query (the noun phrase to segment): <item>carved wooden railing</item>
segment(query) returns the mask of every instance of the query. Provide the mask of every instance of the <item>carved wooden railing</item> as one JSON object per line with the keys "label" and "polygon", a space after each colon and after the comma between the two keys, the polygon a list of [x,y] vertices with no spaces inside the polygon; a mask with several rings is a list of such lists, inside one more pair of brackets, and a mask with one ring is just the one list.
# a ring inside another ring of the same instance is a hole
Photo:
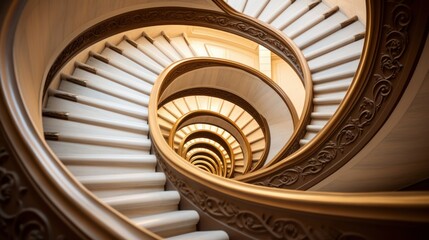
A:
{"label": "carved wooden railing", "polygon": [[[182,204],[184,208],[192,208],[198,210],[207,221],[202,221],[201,227],[220,228],[228,232],[231,238],[244,239],[334,239],[351,238],[355,239],[402,238],[420,237],[426,234],[425,229],[429,224],[429,217],[426,213],[429,209],[429,194],[413,192],[407,193],[367,193],[355,194],[306,192],[291,190],[268,188],[239,182],[209,174],[192,167],[172,150],[164,138],[157,122],[157,110],[168,80],[184,73],[180,67],[185,61],[174,64],[165,70],[159,77],[152,90],[149,107],[149,123],[154,150],[159,160],[159,164],[172,184],[183,195]],[[208,222],[211,226],[205,226],[203,222]]]}
{"label": "carved wooden railing", "polygon": [[420,10],[424,5],[424,1],[367,1],[367,26],[365,42],[361,62],[354,79],[345,98],[332,118],[318,135],[311,142],[289,156],[285,155],[275,159],[280,161],[258,171],[238,178],[242,181],[269,187],[295,189],[308,189],[339,169],[358,153],[363,148],[382,126],[398,102],[412,74],[425,39],[425,27],[419,26],[427,26],[427,16]]}

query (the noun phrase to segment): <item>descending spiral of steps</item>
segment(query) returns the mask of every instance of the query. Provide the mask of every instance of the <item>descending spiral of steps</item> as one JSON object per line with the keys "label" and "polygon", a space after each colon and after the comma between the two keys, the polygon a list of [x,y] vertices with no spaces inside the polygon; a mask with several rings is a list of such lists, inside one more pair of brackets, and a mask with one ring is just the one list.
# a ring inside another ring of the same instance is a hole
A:
{"label": "descending spiral of steps", "polygon": [[224,231],[195,231],[200,217],[196,211],[188,210],[178,210],[180,196],[177,191],[165,191],[166,178],[164,173],[155,171],[156,157],[150,151],[151,143],[148,138],[147,109],[149,96],[153,83],[163,68],[179,58],[194,56],[183,35],[170,40],[164,33],[153,39],[145,34],[135,41],[126,37],[116,46],[108,42],[101,53],[90,52],[86,63],[76,62],[72,75],[62,74],[59,89],[49,91],[49,97],[43,112],[43,120],[45,137],[49,145],[68,169],[79,181],[102,201],[128,217],[137,225],[146,228],[162,237],[174,239],[229,239]]}
{"label": "descending spiral of steps", "polygon": [[306,128],[306,135],[300,141],[301,146],[306,144],[317,135],[333,115],[346,94],[358,67],[363,47],[365,26],[360,22],[356,16],[349,18],[336,6],[330,6],[322,0],[303,0],[265,0],[261,1],[253,0],[228,0],[227,3],[237,11],[260,20],[277,29],[292,40],[301,50],[308,63],[312,77],[314,94],[313,99],[313,109],[310,123]]}
{"label": "descending spiral of steps", "polygon": [[214,142],[214,145],[219,145],[218,150],[225,158],[225,161],[227,170],[226,177],[230,178],[234,176],[243,175],[245,168],[245,157],[246,153],[241,146],[242,146],[234,136],[230,133],[224,129],[214,125],[208,124],[196,123],[198,124],[192,124],[177,131],[174,137],[174,148],[176,152],[184,158],[185,158],[189,155],[188,153],[193,144],[198,142],[196,137],[203,135],[204,136],[212,134],[217,137],[218,141]]}
{"label": "descending spiral of steps", "polygon": [[[197,56],[209,56],[208,52],[203,53],[194,49],[184,34],[172,38],[163,32],[153,38],[144,32],[137,40],[125,36],[119,44],[106,43],[106,47],[100,52],[90,52],[86,62],[76,62],[72,73],[62,73],[58,89],[51,89],[43,113],[43,125],[47,142],[52,149],[76,179],[103,202],[129,218],[137,225],[146,228],[162,237],[174,239],[229,239],[224,231],[196,231],[199,218],[198,212],[191,210],[179,210],[180,194],[176,191],[165,190],[166,178],[164,173],[156,171],[156,157],[152,154],[147,121],[149,98],[153,84],[161,72],[171,64],[182,59]],[[345,95],[357,68],[362,47],[364,26],[354,18],[349,19],[336,8],[330,8],[321,1],[302,0],[294,2],[272,0],[268,1],[228,1],[236,10],[270,24],[292,39],[303,52],[311,71],[315,95],[313,101],[314,107],[305,137],[300,142],[301,146],[308,143],[325,125],[334,113]],[[159,121],[163,127],[165,138],[172,142],[172,148],[186,159],[203,170],[227,177],[239,176],[246,173],[245,158],[251,156],[253,167],[261,157],[266,141],[256,120],[238,106],[224,100],[205,96],[182,97],[166,104],[158,111]],[[222,115],[222,111],[230,111],[226,116],[240,128],[245,136],[241,140],[230,131],[213,124],[194,123],[177,128],[172,136],[170,131],[178,119],[194,110],[207,111],[212,107],[200,103],[217,102],[230,108],[218,108],[217,114]],[[220,135],[231,148],[231,155],[226,154],[229,150],[218,143],[202,138],[185,141],[187,135],[201,129]],[[219,155],[204,148],[192,147],[193,143],[199,147],[202,143],[211,145],[218,149]],[[180,108],[176,101],[186,101],[201,108]],[[210,161],[218,158],[218,162],[208,166],[206,161],[200,161],[210,155]],[[245,149],[240,141],[249,141],[250,151]]]}
{"label": "descending spiral of steps", "polygon": [[[235,176],[243,174],[251,170],[255,169],[261,159],[266,148],[266,137],[262,128],[251,114],[239,106],[221,98],[194,95],[173,100],[165,104],[158,109],[158,122],[163,132],[164,136],[176,152],[180,153],[179,146],[185,144],[184,137],[198,129],[192,128],[192,124],[178,128],[186,116],[190,114],[199,115],[209,114],[216,118],[216,114],[230,121],[223,124],[233,126],[236,132],[240,132],[239,136],[234,136],[229,132],[227,127],[215,126],[220,134],[226,134],[224,142],[232,148],[235,167],[234,175],[232,171],[228,171],[228,176]],[[224,151],[228,148],[225,145]],[[238,143],[237,138],[241,139]]]}

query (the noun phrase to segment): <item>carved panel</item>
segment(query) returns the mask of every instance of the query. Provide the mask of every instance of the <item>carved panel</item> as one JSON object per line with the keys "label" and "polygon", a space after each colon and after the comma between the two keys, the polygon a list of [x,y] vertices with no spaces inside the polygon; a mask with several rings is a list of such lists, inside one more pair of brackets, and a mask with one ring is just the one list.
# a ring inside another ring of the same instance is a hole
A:
{"label": "carved panel", "polygon": [[[48,206],[28,182],[25,176],[17,165],[17,161],[10,154],[2,143],[0,138],[0,239],[55,239],[59,240],[68,239],[82,239],[83,237],[77,235],[67,226],[63,222],[53,215],[52,210],[48,210]],[[55,221],[55,227],[51,224]]]}

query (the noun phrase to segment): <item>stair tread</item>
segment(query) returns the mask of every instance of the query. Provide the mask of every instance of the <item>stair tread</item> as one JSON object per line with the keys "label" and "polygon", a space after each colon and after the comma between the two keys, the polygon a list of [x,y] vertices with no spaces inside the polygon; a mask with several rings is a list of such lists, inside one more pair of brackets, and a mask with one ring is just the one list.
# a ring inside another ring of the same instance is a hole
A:
{"label": "stair tread", "polygon": [[270,0],[261,13],[258,18],[259,19],[264,22],[269,23],[270,23],[280,14],[290,5],[292,1],[290,0]]}
{"label": "stair tread", "polygon": [[101,54],[103,56],[114,62],[116,64],[111,64],[122,71],[142,80],[153,83],[155,78],[158,77],[152,71],[134,61],[123,54],[120,54],[110,48],[104,48]]}
{"label": "stair tread", "polygon": [[175,236],[173,237],[167,238],[167,240],[187,240],[191,239],[206,240],[228,240],[229,238],[226,232],[222,231],[218,231],[212,230],[214,231],[200,231],[192,232]]}
{"label": "stair tread", "polygon": [[269,0],[247,0],[247,2],[244,11],[243,9],[243,13],[252,17],[257,18],[262,11],[264,7],[268,4]]}
{"label": "stair tread", "polygon": [[292,23],[294,18],[295,19],[307,11],[308,11],[308,4],[309,4],[314,1],[312,0],[303,0],[299,1],[294,2],[287,8],[275,19],[270,24],[274,27],[282,30],[285,27],[287,27],[288,23]]}
{"label": "stair tread", "polygon": [[117,46],[123,49],[123,54],[126,55],[136,61],[141,65],[152,71],[154,75],[158,75],[159,74],[163,71],[164,67],[162,66],[157,62],[137,48],[135,47],[125,40],[122,40]]}
{"label": "stair tread", "polygon": [[357,21],[344,28],[341,29],[329,35],[324,38],[305,48],[303,51],[304,56],[306,56],[311,52],[315,51],[324,47],[334,42],[338,42],[338,41],[346,38],[350,38],[350,37],[363,32],[365,31],[364,25],[363,27],[362,23],[361,23]]}
{"label": "stair tread", "polygon": [[197,212],[193,210],[182,210],[180,211],[176,211],[158,214],[140,217],[134,218],[133,217],[132,221],[139,225],[154,231],[159,231],[165,228],[172,228],[179,227],[185,225],[194,225],[199,221],[199,216]]}
{"label": "stair tread", "polygon": [[60,132],[61,134],[82,135],[105,136],[108,138],[113,136],[117,137],[140,138],[147,138],[147,133],[133,131],[135,132],[126,131],[112,128],[103,126],[98,126],[90,124],[59,119],[46,117],[43,117],[44,132]]}
{"label": "stair tread", "polygon": [[177,52],[165,38],[165,37],[161,35],[153,39],[155,40],[154,45],[155,46],[169,58],[173,61],[177,61],[183,58]]}
{"label": "stair tread", "polygon": [[138,48],[140,49],[149,56],[160,64],[161,66],[166,67],[173,62],[162,52],[155,46],[151,43],[144,37],[143,36],[139,38],[134,42],[138,43]]}
{"label": "stair tread", "polygon": [[[294,39],[297,34],[297,33],[302,32],[302,29],[311,27],[310,24],[311,24],[315,25],[316,23],[320,22],[324,19],[322,15],[330,9],[327,5],[323,3],[319,3],[316,7],[307,12],[298,19],[296,20],[283,30],[284,33]],[[318,20],[319,18],[318,22],[313,22]]]}
{"label": "stair tread", "polygon": [[364,41],[362,38],[361,40],[354,42],[340,48],[336,49],[316,58],[311,60],[308,62],[310,70],[313,72],[319,71],[330,67],[334,67],[340,64],[352,61],[359,58],[361,54]]}
{"label": "stair tread", "polygon": [[46,106],[47,110],[62,112],[68,112],[71,114],[80,115],[97,118],[109,118],[113,119],[117,121],[125,122],[133,124],[147,124],[146,120],[141,119],[118,113],[95,107],[76,102],[66,100],[61,98],[53,97],[49,97]]}
{"label": "stair tread", "polygon": [[346,20],[347,18],[342,12],[338,11],[336,13],[320,22],[309,29],[295,38],[294,37],[294,41],[297,45],[301,49],[306,47],[313,43],[317,42],[319,40],[340,29],[340,23]]}
{"label": "stair tread", "polygon": [[173,205],[178,204],[180,200],[180,194],[176,191],[162,191],[158,192],[152,192],[136,194],[116,196],[103,198],[101,200],[107,204],[118,209],[143,208],[149,208],[164,205]]}

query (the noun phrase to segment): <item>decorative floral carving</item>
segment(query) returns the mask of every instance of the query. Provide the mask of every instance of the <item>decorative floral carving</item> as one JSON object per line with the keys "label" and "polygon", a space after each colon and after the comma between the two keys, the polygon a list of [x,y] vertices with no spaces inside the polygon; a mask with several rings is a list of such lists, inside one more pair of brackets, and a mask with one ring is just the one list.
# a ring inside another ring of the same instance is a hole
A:
{"label": "decorative floral carving", "polygon": [[[327,233],[324,228],[317,228],[305,225],[298,220],[285,217],[278,217],[265,213],[260,214],[248,209],[243,209],[236,204],[232,202],[212,196],[201,190],[197,190],[191,187],[183,180],[175,176],[171,170],[166,165],[156,150],[155,152],[159,164],[171,182],[177,189],[180,193],[192,202],[200,209],[211,216],[227,224],[227,225],[249,234],[267,239],[345,239],[344,236],[351,236],[355,237],[360,235],[352,234],[347,234],[333,228]],[[316,238],[319,236],[328,236],[329,232],[330,238]],[[353,239],[364,239],[362,236]]]}
{"label": "decorative floral carving", "polygon": [[337,133],[335,137],[326,143],[317,154],[305,162],[301,163],[297,166],[290,167],[277,173],[271,175],[267,178],[257,182],[254,184],[279,188],[285,188],[293,185],[308,176],[322,173],[324,169],[328,164],[339,160],[340,153],[344,153],[346,147],[351,145],[363,135],[365,130],[369,126],[380,111],[387,98],[391,95],[394,81],[403,68],[401,59],[408,45],[408,34],[407,29],[411,21],[410,7],[400,2],[396,4],[392,11],[393,15],[392,24],[386,24],[383,26],[385,31],[385,48],[380,57],[380,71],[373,74],[372,80],[372,95],[363,97],[359,106],[359,112],[351,116]]}
{"label": "decorative floral carving", "polygon": [[[49,239],[49,231],[47,221],[44,216],[44,214],[35,209],[25,207],[23,203],[23,199],[26,195],[27,191],[26,187],[20,185],[19,178],[17,172],[11,171],[3,167],[0,167],[0,236],[4,239],[32,239],[36,240],[43,239]],[[4,147],[0,146],[0,164],[3,165],[9,160],[9,155]]]}

